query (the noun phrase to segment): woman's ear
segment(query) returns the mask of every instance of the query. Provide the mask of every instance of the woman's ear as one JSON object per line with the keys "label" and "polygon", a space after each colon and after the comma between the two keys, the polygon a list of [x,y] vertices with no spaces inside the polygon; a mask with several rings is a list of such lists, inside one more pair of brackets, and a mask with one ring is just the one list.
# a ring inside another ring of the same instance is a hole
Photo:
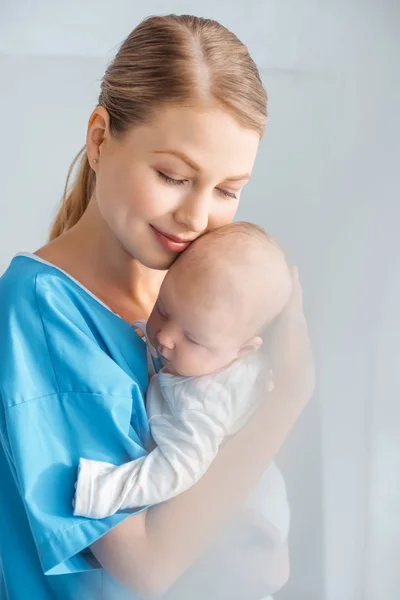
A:
{"label": "woman's ear", "polygon": [[87,133],[86,144],[87,154],[91,168],[96,171],[95,165],[99,163],[102,145],[109,133],[109,116],[107,110],[103,107],[100,106],[95,108],[89,120]]}
{"label": "woman's ear", "polygon": [[254,337],[247,341],[240,349],[238,354],[238,358],[242,358],[253,353],[257,352],[261,347],[263,343],[263,339],[259,336],[254,336]]}

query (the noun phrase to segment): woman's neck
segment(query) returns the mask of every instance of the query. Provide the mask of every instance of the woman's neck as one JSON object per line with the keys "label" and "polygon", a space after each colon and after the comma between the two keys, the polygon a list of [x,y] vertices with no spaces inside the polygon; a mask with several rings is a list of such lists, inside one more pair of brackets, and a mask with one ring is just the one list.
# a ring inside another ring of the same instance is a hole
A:
{"label": "woman's neck", "polygon": [[103,222],[93,223],[90,204],[86,212],[77,225],[36,252],[38,256],[67,272],[123,318],[129,322],[139,319],[147,319],[153,307],[166,272],[149,269],[131,257],[115,239]]}

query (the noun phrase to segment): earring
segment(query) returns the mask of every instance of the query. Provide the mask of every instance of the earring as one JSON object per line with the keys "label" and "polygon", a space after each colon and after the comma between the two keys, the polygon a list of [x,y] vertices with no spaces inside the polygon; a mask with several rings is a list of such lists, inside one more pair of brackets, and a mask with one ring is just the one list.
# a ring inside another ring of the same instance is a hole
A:
{"label": "earring", "polygon": [[95,164],[97,163],[97,159],[94,158],[92,161],[94,165]]}

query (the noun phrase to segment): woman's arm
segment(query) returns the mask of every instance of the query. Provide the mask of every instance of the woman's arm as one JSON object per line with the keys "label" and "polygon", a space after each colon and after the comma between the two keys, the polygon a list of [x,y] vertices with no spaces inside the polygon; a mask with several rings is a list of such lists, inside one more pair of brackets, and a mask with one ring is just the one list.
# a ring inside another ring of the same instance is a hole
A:
{"label": "woman's arm", "polygon": [[161,596],[195,560],[216,536],[222,527],[241,508],[262,474],[278,451],[310,398],[314,387],[314,377],[307,328],[302,309],[301,288],[294,272],[294,290],[290,301],[277,322],[271,341],[271,358],[274,371],[275,391],[268,393],[268,401],[262,403],[249,423],[228,443],[222,448],[208,471],[196,485],[176,498],[151,508],[122,522],[91,546],[93,553],[106,570],[124,586],[148,597]]}

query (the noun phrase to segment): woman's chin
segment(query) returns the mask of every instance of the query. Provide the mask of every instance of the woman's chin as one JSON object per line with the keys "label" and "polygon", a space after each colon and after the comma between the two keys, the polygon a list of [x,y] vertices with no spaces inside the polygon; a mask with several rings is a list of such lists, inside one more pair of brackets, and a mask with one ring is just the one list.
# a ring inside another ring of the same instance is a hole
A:
{"label": "woman's chin", "polygon": [[142,264],[146,267],[153,270],[166,271],[168,270],[177,258],[177,254],[160,251],[150,251],[150,248],[149,251],[144,251],[139,253],[134,257]]}

